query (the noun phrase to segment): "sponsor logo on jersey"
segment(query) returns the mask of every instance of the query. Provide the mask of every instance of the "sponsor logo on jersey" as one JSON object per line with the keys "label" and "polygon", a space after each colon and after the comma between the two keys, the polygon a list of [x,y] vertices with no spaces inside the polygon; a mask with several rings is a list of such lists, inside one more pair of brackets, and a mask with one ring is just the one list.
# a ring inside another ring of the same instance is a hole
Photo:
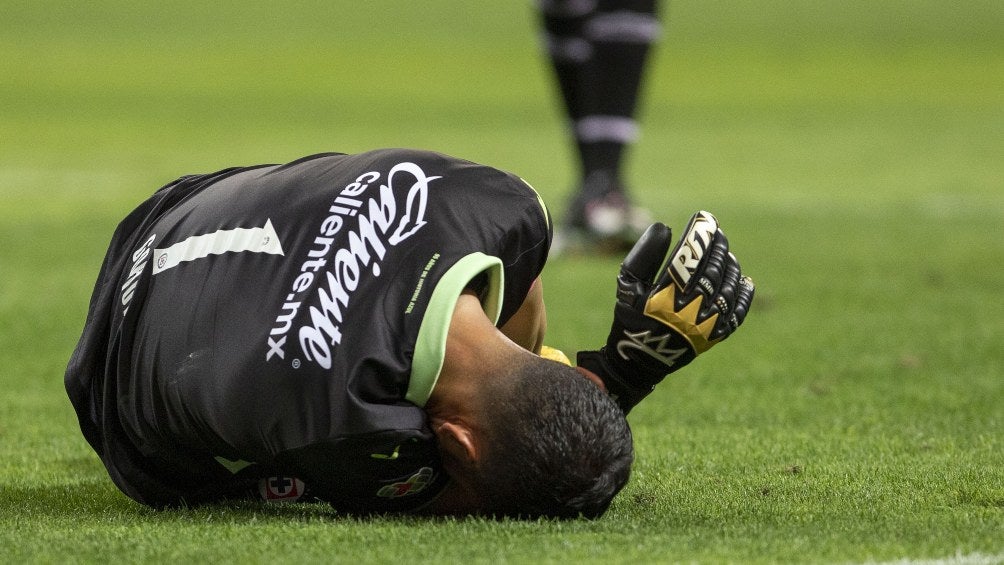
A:
{"label": "sponsor logo on jersey", "polygon": [[385,498],[397,498],[405,496],[417,494],[425,490],[432,481],[435,472],[430,467],[423,467],[403,482],[398,482],[381,487],[376,493],[378,497]]}
{"label": "sponsor logo on jersey", "polygon": [[153,244],[156,240],[156,234],[152,234],[140,247],[133,252],[132,257],[132,265],[125,281],[121,287],[121,295],[122,315],[125,316],[127,312],[150,255]]}
{"label": "sponsor logo on jersey", "polygon": [[[288,339],[293,334],[306,360],[326,369],[332,365],[332,349],[341,342],[342,334],[340,329],[353,294],[366,277],[380,277],[382,262],[390,248],[400,244],[421,230],[427,223],[425,219],[429,184],[441,176],[429,176],[415,163],[403,162],[394,166],[384,175],[374,171],[366,172],[342,189],[332,202],[312,244],[293,281],[267,338],[266,360],[285,359]],[[303,308],[307,308],[310,321],[294,329],[294,320]],[[386,179],[374,191],[370,187],[382,179]],[[291,360],[294,366],[300,366],[299,358]],[[336,235],[340,246],[336,248]]]}

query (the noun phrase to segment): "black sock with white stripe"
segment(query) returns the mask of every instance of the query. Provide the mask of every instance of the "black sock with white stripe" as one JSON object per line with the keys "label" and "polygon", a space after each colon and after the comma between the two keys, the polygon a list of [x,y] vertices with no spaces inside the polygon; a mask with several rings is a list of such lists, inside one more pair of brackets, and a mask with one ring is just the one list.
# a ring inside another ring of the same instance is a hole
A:
{"label": "black sock with white stripe", "polygon": [[659,36],[661,28],[657,15],[657,0],[571,0],[567,1],[543,0],[540,5],[543,14],[549,52],[573,130],[581,163],[582,178],[597,177],[597,171],[612,181],[607,191],[619,190],[624,149],[637,138],[638,128],[634,118],[645,62],[651,45]]}

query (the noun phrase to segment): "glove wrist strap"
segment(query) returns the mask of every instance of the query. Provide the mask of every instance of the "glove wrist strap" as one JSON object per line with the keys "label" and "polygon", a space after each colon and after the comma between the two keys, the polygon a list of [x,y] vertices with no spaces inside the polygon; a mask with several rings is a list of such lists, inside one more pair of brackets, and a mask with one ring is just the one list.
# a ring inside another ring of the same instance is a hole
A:
{"label": "glove wrist strap", "polygon": [[610,396],[619,406],[625,415],[654,389],[655,384],[645,387],[632,386],[616,372],[607,359],[604,351],[579,351],[576,356],[577,365],[591,371],[601,378]]}

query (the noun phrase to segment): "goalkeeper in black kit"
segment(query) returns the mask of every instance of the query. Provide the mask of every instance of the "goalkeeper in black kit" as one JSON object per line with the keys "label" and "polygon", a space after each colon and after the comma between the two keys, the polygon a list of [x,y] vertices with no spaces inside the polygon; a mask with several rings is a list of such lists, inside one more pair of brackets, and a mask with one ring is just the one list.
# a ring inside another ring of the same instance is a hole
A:
{"label": "goalkeeper in black kit", "polygon": [[552,221],[538,194],[520,178],[489,167],[427,151],[387,149],[353,155],[320,154],[286,164],[233,168],[210,174],[185,176],[163,187],[122,221],[113,237],[94,290],[83,333],[66,371],[65,384],[83,433],[119,489],[138,502],[158,508],[255,497],[271,500],[321,500],[352,514],[392,512],[532,517],[598,517],[628,480],[634,450],[626,415],[660,380],[729,335],[742,323],[753,297],[753,283],[743,275],[713,215],[698,212],[674,247],[667,227],[655,223],[628,254],[619,273],[612,331],[600,350],[579,352],[577,368],[541,356],[546,321],[540,279],[551,241]]}

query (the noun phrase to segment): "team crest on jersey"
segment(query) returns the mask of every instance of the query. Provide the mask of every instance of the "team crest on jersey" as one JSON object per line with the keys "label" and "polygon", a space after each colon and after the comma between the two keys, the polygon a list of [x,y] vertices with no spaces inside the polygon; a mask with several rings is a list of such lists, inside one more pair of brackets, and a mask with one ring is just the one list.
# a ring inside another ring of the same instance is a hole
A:
{"label": "team crest on jersey", "polygon": [[[341,329],[346,310],[355,291],[366,278],[381,276],[381,264],[389,249],[400,244],[420,231],[428,223],[425,219],[429,185],[441,176],[428,176],[418,164],[403,161],[389,169],[385,175],[375,171],[366,172],[344,187],[333,200],[299,269],[294,275],[288,292],[267,338],[266,361],[275,359],[286,360],[290,334],[299,344],[303,359],[326,369],[332,368],[332,348],[340,344],[342,337]],[[294,322],[303,307],[307,309],[309,321],[294,329]],[[289,361],[294,368],[301,366],[302,360],[297,356]],[[369,187],[384,179],[375,191]],[[335,247],[336,237],[342,246]]]}
{"label": "team crest on jersey", "polygon": [[433,470],[428,467],[423,467],[404,481],[383,486],[377,492],[377,496],[383,498],[397,498],[405,496],[417,494],[425,490],[432,481],[434,474]]}
{"label": "team crest on jersey", "polygon": [[259,485],[259,492],[264,500],[270,502],[293,502],[299,499],[303,496],[305,489],[305,483],[295,477],[277,476],[265,478],[260,480]]}

